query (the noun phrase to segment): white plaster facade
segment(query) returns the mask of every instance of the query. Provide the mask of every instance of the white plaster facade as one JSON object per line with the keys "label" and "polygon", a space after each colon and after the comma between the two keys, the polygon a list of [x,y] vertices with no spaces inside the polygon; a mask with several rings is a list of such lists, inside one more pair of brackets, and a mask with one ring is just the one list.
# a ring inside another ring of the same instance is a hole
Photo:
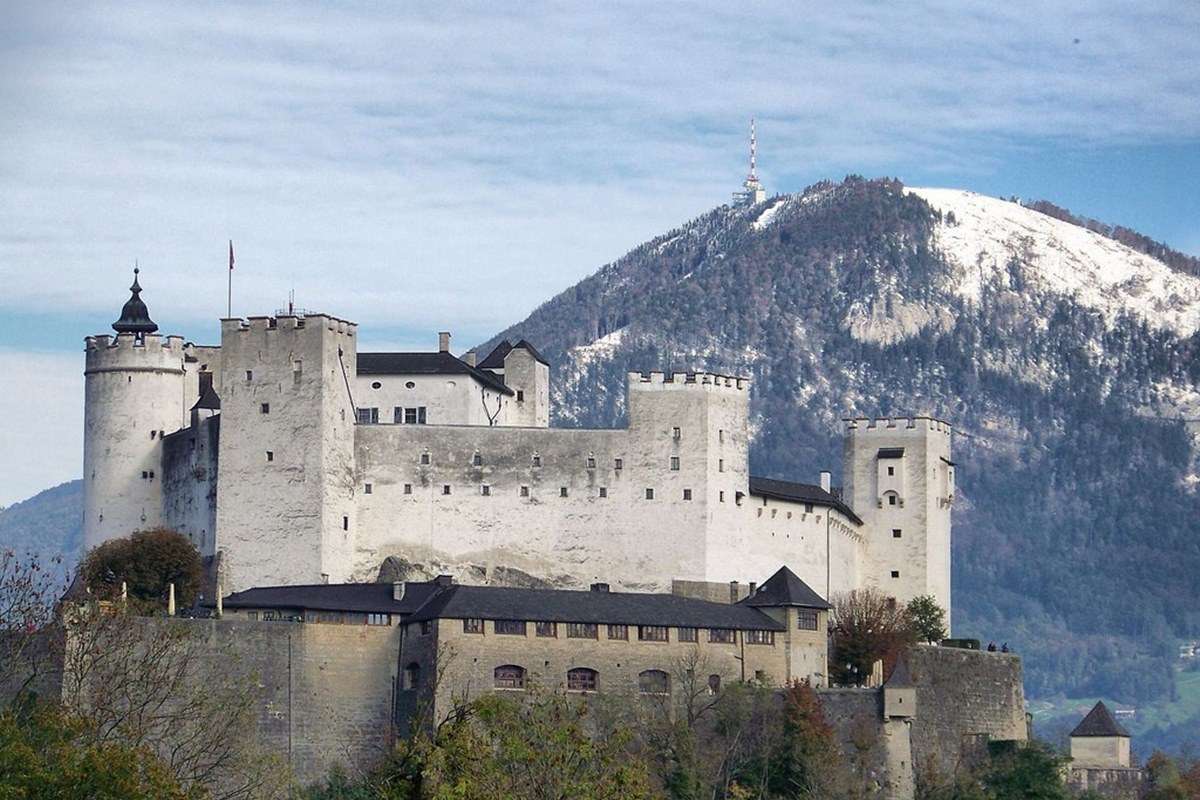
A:
{"label": "white plaster facade", "polygon": [[[822,595],[873,585],[903,600],[928,592],[949,609],[950,500],[954,491],[948,424],[925,418],[847,422],[844,502],[816,487],[789,483],[807,495],[782,495],[750,488],[749,380],[705,373],[630,373],[627,428],[595,430],[549,428],[549,369],[531,348],[513,347],[484,382],[465,369],[459,374],[357,374],[357,330],[354,323],[314,314],[222,320],[222,346],[201,348],[147,336],[143,346],[89,336],[85,460],[87,545],[166,520],[193,539],[204,555],[220,554],[225,592],[266,585],[372,580],[388,556],[439,569],[503,580],[499,567],[570,587],[600,581],[628,589],[669,589],[672,579],[723,582],[772,573],[783,563]],[[201,366],[212,372],[222,408],[217,417],[188,424]],[[425,407],[425,424],[394,424],[394,408]],[[879,450],[904,447],[898,471],[888,474]],[[489,383],[500,401],[501,414],[480,416]],[[358,422],[357,409],[379,407],[378,423]],[[141,481],[141,470],[163,470],[171,469],[164,481]],[[902,504],[885,506],[884,492],[894,492]],[[164,452],[162,435],[175,433]]]}

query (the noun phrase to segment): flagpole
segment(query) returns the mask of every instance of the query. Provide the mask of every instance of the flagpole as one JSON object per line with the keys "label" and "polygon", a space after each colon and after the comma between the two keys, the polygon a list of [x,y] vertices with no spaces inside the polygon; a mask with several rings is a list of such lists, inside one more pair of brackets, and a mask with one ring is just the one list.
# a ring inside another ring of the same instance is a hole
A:
{"label": "flagpole", "polygon": [[232,318],[231,302],[232,292],[232,276],[234,260],[232,240],[229,241],[229,259],[228,280],[227,303],[227,318]]}

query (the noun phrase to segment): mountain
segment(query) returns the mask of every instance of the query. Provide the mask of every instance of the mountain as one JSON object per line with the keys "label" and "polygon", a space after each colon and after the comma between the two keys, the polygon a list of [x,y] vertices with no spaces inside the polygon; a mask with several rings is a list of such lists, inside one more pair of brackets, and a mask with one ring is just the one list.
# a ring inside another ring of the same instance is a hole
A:
{"label": "mountain", "polygon": [[1007,201],[949,189],[908,189],[897,181],[850,178],[746,208],[720,207],[634,250],[557,296],[480,348],[483,353],[502,338],[534,340],[553,367],[554,425],[616,425],[624,415],[624,375],[627,371],[704,369],[751,376],[754,472],[815,481],[819,469],[839,468],[841,417],[928,412],[954,422],[959,498],[956,504],[953,579],[956,633],[1009,644],[1025,656],[1027,689],[1033,697],[1100,695],[1134,705],[1173,697],[1179,639],[1200,635],[1200,502],[1196,459],[1200,417],[1200,284],[1191,259],[1122,228],[1124,245],[1104,229]]}
{"label": "mountain", "polygon": [[79,557],[82,546],[82,509],[83,487],[81,480],[74,480],[43,491],[31,498],[0,509],[0,546],[24,553],[35,554],[41,563],[48,563],[56,557],[62,557],[64,569],[70,569]]}

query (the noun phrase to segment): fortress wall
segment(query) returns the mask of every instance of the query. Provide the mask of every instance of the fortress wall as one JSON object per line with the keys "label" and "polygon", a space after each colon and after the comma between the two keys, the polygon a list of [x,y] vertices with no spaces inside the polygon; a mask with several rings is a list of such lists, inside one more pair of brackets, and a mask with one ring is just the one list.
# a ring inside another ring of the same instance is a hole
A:
{"label": "fortress wall", "polygon": [[203,556],[212,556],[215,551],[217,478],[217,459],[220,417],[215,416],[199,420],[198,426],[186,428],[164,437],[162,444],[163,525],[186,535]]}
{"label": "fortress wall", "polygon": [[515,403],[512,397],[484,388],[469,375],[366,375],[358,375],[353,385],[355,404],[361,408],[378,408],[380,424],[393,423],[395,407],[426,407],[426,421],[430,424],[463,424],[488,426],[488,413],[495,414],[499,407],[501,425]]}
{"label": "fortress wall", "polygon": [[918,768],[933,767],[943,775],[953,773],[965,746],[974,737],[984,733],[992,740],[1010,740],[1025,741],[1028,737],[1021,661],[1017,655],[922,645],[911,648],[906,657],[909,670],[917,695],[916,716],[912,723],[913,760]]}

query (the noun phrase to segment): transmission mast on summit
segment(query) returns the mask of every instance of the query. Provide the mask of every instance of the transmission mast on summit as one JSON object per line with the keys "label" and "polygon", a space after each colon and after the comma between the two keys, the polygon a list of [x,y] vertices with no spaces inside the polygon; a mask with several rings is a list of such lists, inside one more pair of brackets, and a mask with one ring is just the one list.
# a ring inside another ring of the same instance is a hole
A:
{"label": "transmission mast on summit", "polygon": [[758,178],[756,171],[756,132],[755,121],[752,117],[750,124],[750,167],[748,175],[742,185],[743,190],[733,193],[733,204],[740,206],[744,205],[751,206],[766,201],[766,192]]}

